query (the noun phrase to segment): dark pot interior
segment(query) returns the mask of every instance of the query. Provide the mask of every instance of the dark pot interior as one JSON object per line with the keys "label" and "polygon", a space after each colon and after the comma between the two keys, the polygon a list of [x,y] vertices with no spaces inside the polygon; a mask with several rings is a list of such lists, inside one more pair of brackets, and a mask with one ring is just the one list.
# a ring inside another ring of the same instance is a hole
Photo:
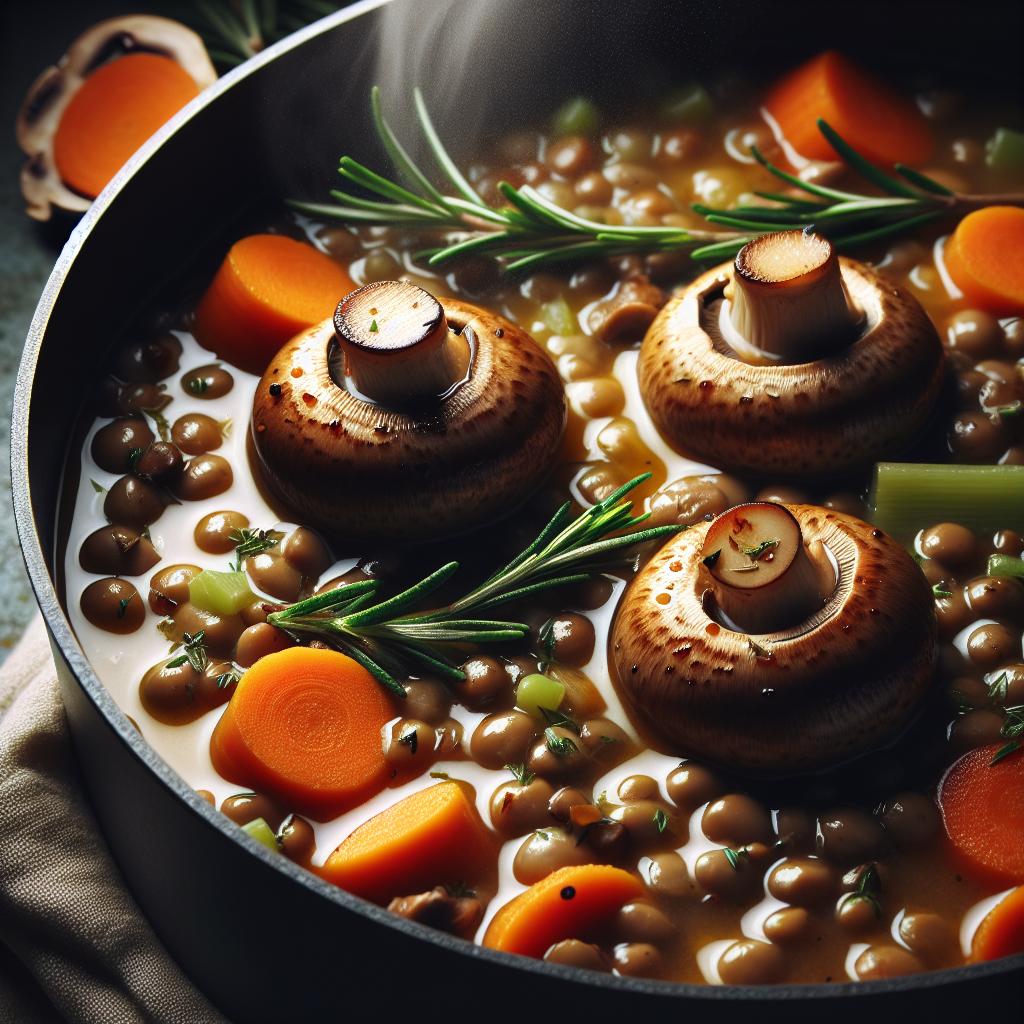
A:
{"label": "dark pot interior", "polygon": [[241,835],[155,757],[103,690],[68,625],[57,595],[57,516],[65,460],[84,393],[108,349],[141,306],[194,263],[196,253],[249,210],[284,195],[324,196],[335,157],[343,152],[378,160],[366,100],[370,84],[379,80],[400,135],[412,84],[423,86],[445,137],[472,147],[474,131],[528,122],[571,91],[607,96],[655,93],[661,81],[692,79],[721,64],[785,64],[832,44],[890,72],[986,90],[1020,90],[1021,7],[996,3],[850,3],[821,10],[820,4],[669,3],[605,0],[466,0],[451,3],[397,0],[359,3],[266,52],[219,83],[184,112],[126,168],[87,214],[57,263],[29,333],[15,400],[12,461],[18,526],[32,582],[50,629],[74,738],[95,808],[129,885],[167,947],[212,1001],[237,1020],[294,1020],[371,1005],[390,1017],[476,994],[492,1018],[537,1008],[560,1014],[662,1005],[727,1018],[749,1011],[751,1001],[787,1001],[787,1015],[885,1011],[978,1005],[981,999],[1015,1020],[1022,1002],[1022,958],[888,982],[820,987],[729,989],[603,978],[495,954],[388,915],[318,880]]}

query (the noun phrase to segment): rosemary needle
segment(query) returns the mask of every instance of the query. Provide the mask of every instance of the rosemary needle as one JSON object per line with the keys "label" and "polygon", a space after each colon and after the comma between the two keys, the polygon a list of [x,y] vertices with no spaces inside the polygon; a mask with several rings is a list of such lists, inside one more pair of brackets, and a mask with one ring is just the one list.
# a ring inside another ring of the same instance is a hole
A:
{"label": "rosemary needle", "polygon": [[719,230],[686,230],[669,226],[606,225],[558,206],[529,185],[517,188],[504,181],[498,187],[506,206],[490,208],[467,181],[443,145],[420,91],[414,90],[414,104],[425,141],[452,195],[441,191],[407,153],[383,115],[379,88],[374,87],[370,95],[375,128],[399,178],[392,180],[345,155],[337,167],[342,179],[376,198],[333,189],[333,204],[290,200],[289,204],[300,212],[354,224],[386,225],[438,234],[444,241],[417,254],[433,266],[471,253],[497,257],[509,271],[524,271],[547,265],[634,254],[687,250],[695,260],[714,261],[729,258],[754,237],[773,231],[811,229],[831,239],[839,248],[848,249],[907,231],[940,218],[955,216],[992,204],[1024,206],[1024,195],[981,196],[955,193],[930,176],[897,163],[888,174],[860,154],[821,118],[818,127],[843,162],[883,194],[854,193],[806,182],[771,163],[753,146],[753,158],[791,190],[787,192],[757,192],[760,203],[724,209],[694,203],[693,209]]}
{"label": "rosemary needle", "polygon": [[397,677],[413,668],[425,668],[451,681],[466,678],[444,650],[449,644],[486,643],[521,640],[530,633],[527,624],[481,616],[499,606],[555,587],[583,581],[606,570],[635,564],[626,549],[679,532],[684,527],[672,525],[637,529],[649,516],[649,512],[634,516],[627,494],[651,475],[639,475],[573,520],[567,500],[530,545],[499,571],[460,598],[443,607],[417,613],[412,610],[456,573],[460,564],[451,561],[395,596],[378,601],[377,580],[366,580],[317,595],[270,614],[267,621],[293,634],[317,637],[359,661],[379,681],[398,696],[405,696]]}

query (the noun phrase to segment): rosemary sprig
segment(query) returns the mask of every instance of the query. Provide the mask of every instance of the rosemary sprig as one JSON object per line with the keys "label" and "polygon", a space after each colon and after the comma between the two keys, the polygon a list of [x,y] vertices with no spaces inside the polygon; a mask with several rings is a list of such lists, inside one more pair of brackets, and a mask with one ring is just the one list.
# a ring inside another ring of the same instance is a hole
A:
{"label": "rosemary sprig", "polygon": [[1000,735],[1008,741],[995,753],[990,762],[990,766],[997,764],[1004,759],[1024,749],[1024,705],[1018,705],[1005,709],[1005,720],[1001,729]]}
{"label": "rosemary sprig", "polygon": [[991,196],[956,193],[927,175],[899,163],[887,174],[861,155],[821,118],[817,126],[841,159],[882,194],[855,193],[806,182],[771,163],[753,146],[750,153],[771,175],[805,195],[757,191],[761,204],[724,209],[695,204],[691,207],[709,222],[727,230],[688,230],[666,226],[607,225],[559,207],[529,185],[517,189],[504,181],[497,186],[507,204],[498,209],[488,206],[460,171],[441,141],[419,89],[414,90],[413,99],[425,141],[452,194],[442,193],[402,146],[382,113],[379,88],[373,87],[371,101],[375,128],[400,180],[389,179],[348,156],[341,157],[338,170],[343,179],[377,198],[332,189],[333,204],[290,200],[297,211],[354,224],[384,225],[435,232],[443,242],[418,254],[433,266],[470,253],[490,255],[502,261],[508,271],[521,271],[547,265],[623,255],[688,250],[694,259],[711,261],[729,258],[754,237],[779,230],[812,229],[844,250],[878,240],[945,217],[954,217],[993,204],[1024,206],[1024,194]]}
{"label": "rosemary sprig", "polygon": [[202,673],[208,666],[209,660],[205,645],[205,630],[200,630],[193,634],[186,632],[182,634],[182,641],[171,646],[171,654],[181,646],[183,653],[167,662],[167,668],[174,668],[179,667],[187,662],[197,673]]}
{"label": "rosemary sprig", "polygon": [[243,528],[229,532],[229,538],[235,546],[235,560],[229,563],[231,570],[239,572],[246,558],[266,551],[278,545],[284,534],[279,531],[259,529]]}
{"label": "rosemary sprig", "polygon": [[530,545],[499,571],[459,599],[441,608],[415,613],[411,610],[453,576],[460,564],[451,561],[396,596],[378,601],[377,580],[365,580],[308,598],[268,615],[268,622],[298,636],[313,636],[330,644],[362,663],[394,695],[405,697],[397,676],[415,667],[457,682],[465,676],[446,652],[447,645],[517,641],[528,635],[529,627],[523,623],[480,617],[499,606],[555,587],[583,581],[603,571],[636,565],[626,549],[677,533],[682,527],[670,526],[636,529],[650,514],[632,515],[632,501],[625,496],[650,476],[643,473],[572,520],[570,501],[562,506]]}
{"label": "rosemary sprig", "polygon": [[335,11],[342,4],[323,0],[194,0],[196,27],[202,37],[211,59],[222,71],[230,69],[258,53],[267,46],[311,22]]}

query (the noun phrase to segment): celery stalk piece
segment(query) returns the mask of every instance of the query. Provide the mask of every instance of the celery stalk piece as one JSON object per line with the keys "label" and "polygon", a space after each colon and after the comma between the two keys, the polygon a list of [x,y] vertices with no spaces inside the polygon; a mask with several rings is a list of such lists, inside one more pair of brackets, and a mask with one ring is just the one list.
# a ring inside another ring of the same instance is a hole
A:
{"label": "celery stalk piece", "polygon": [[538,718],[543,717],[542,708],[551,711],[557,710],[565,696],[565,688],[563,684],[547,676],[535,673],[525,676],[518,684],[516,691],[516,705],[522,710]]}
{"label": "celery stalk piece", "polygon": [[249,586],[245,572],[221,572],[207,569],[198,574],[189,584],[190,601],[199,609],[221,616],[235,614],[254,602],[257,598]]}
{"label": "celery stalk piece", "polygon": [[896,538],[911,541],[919,530],[941,522],[958,523],[980,534],[991,533],[1001,529],[1024,531],[1024,466],[1011,466],[879,463],[876,467],[870,502],[872,522]]}
{"label": "celery stalk piece", "polygon": [[280,853],[274,832],[263,817],[259,817],[242,826],[242,829],[251,837],[270,849]]}
{"label": "celery stalk piece", "polygon": [[579,333],[579,324],[576,316],[564,298],[560,298],[543,304],[541,311],[544,323],[553,333],[564,336]]}
{"label": "celery stalk piece", "polygon": [[1015,578],[1024,582],[1024,559],[1010,555],[1000,554],[991,554],[988,559],[987,572],[989,576],[1002,576]]}
{"label": "celery stalk piece", "polygon": [[706,89],[697,82],[671,92],[661,104],[659,110],[663,118],[676,124],[691,124],[704,121],[711,117],[714,112],[714,103]]}
{"label": "celery stalk piece", "polygon": [[585,97],[577,96],[566,101],[556,112],[553,118],[552,129],[555,136],[594,136],[600,127],[601,116],[599,110],[593,102]]}
{"label": "celery stalk piece", "polygon": [[1000,126],[986,144],[986,164],[992,169],[1000,173],[1020,172],[1024,173],[1024,132],[1018,131]]}

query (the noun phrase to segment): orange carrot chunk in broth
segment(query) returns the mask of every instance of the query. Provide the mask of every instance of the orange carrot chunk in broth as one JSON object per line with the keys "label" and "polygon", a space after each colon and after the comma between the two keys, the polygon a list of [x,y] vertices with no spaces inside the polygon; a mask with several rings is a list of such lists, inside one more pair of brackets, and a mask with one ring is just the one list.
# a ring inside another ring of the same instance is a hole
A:
{"label": "orange carrot chunk in broth", "polygon": [[344,268],[310,245],[279,235],[264,234],[249,236],[233,244],[196,310],[195,332],[198,342],[239,368],[254,373],[261,374],[277,352],[291,337],[333,315],[338,302],[356,287]]}
{"label": "orange carrot chunk in broth", "polygon": [[970,873],[987,880],[1024,884],[1024,752],[1013,753],[992,764],[993,759],[1002,748],[998,743],[971,750],[953,763],[940,783],[938,797],[945,828],[958,859]]}
{"label": "orange carrot chunk in broth", "polygon": [[377,681],[359,663],[336,651],[296,647],[265,656],[245,671],[211,738],[210,751],[215,770],[227,780],[276,798],[289,809],[320,821],[327,821],[369,799],[385,787],[388,775],[382,740],[382,727],[397,711]]}
{"label": "orange carrot chunk in broth", "polygon": [[1005,206],[993,206],[974,211],[963,219],[945,245],[943,255],[947,271],[971,305],[998,316],[1008,316],[1024,313],[1024,209]]}
{"label": "orange carrot chunk in broth", "polygon": [[979,962],[991,960],[1024,952],[1024,886],[1015,889],[1008,894],[984,917],[973,938],[969,962]]}
{"label": "orange carrot chunk in broth", "polygon": [[771,88],[761,108],[790,146],[802,157],[813,160],[835,160],[838,156],[816,126],[821,117],[851,145],[869,159],[880,164],[904,163],[913,164],[928,160],[935,144],[926,120],[911,101],[897,94],[836,51],[830,50],[818,55],[786,75]]}
{"label": "orange carrot chunk in broth", "polygon": [[407,895],[430,889],[440,884],[470,883],[480,880],[492,871],[497,850],[494,839],[482,821],[473,801],[459,782],[446,781],[412,794],[369,820],[345,839],[328,858],[320,872],[323,877],[352,893],[382,904],[396,896]]}
{"label": "orange carrot chunk in broth", "polygon": [[127,160],[147,139],[200,91],[192,77],[175,60],[154,54],[127,54],[111,61],[88,75],[65,108],[54,135],[54,160],[62,180],[73,189],[90,198],[97,196]]}
{"label": "orange carrot chunk in broth", "polygon": [[644,887],[637,877],[622,869],[603,864],[562,867],[535,884],[500,909],[488,927],[484,939],[484,945],[494,949],[540,959],[552,945],[569,938],[587,939],[594,930],[600,928],[624,904],[642,895]]}

